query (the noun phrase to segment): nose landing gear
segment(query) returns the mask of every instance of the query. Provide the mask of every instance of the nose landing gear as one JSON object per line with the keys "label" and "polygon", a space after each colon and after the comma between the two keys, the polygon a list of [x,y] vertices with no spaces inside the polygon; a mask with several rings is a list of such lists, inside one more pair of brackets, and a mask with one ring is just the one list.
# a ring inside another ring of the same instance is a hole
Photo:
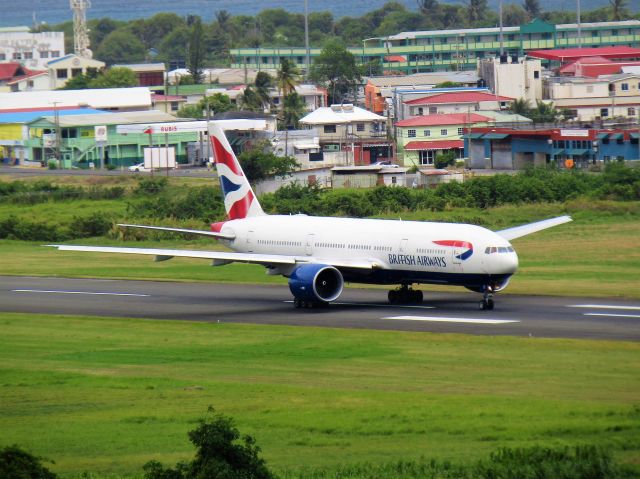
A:
{"label": "nose landing gear", "polygon": [[423,299],[423,295],[422,291],[412,289],[408,284],[403,284],[400,288],[393,290],[389,291],[388,295],[388,299],[390,304],[418,304],[422,303]]}
{"label": "nose landing gear", "polygon": [[480,305],[480,309],[485,310],[494,310],[493,291],[490,286],[486,286],[484,289],[482,302],[481,300]]}

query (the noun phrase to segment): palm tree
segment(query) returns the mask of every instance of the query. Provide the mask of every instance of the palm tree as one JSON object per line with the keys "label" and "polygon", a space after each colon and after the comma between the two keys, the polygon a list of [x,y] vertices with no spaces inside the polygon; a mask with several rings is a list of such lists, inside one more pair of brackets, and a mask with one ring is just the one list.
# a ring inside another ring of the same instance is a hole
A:
{"label": "palm tree", "polygon": [[524,116],[528,116],[531,111],[531,106],[529,100],[524,98],[520,98],[513,101],[509,107],[509,109],[512,113],[517,114]]}
{"label": "palm tree", "polygon": [[268,73],[264,72],[258,72],[256,78],[254,82],[255,88],[255,92],[258,97],[259,98],[263,108],[263,110],[270,110],[272,105],[271,104],[271,98],[269,93],[269,89],[273,86],[273,79]]}
{"label": "palm tree", "polygon": [[294,91],[288,95],[284,97],[283,108],[283,125],[286,129],[291,126],[297,129],[299,126],[299,121],[305,114],[305,103],[302,97]]}
{"label": "palm tree", "polygon": [[628,16],[626,9],[627,4],[627,0],[609,0],[611,7],[611,15],[613,21],[620,21]]}
{"label": "palm tree", "polygon": [[283,98],[295,91],[295,87],[299,82],[300,78],[300,74],[295,64],[286,58],[282,58],[280,64],[280,68],[277,73],[277,84],[278,88],[281,93]]}

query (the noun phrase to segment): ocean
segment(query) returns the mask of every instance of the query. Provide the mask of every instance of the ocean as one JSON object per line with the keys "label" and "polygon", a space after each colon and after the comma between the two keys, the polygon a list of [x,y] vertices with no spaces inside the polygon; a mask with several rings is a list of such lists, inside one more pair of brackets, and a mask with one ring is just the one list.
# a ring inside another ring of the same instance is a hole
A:
{"label": "ocean", "polygon": [[[261,1],[245,0],[155,0],[138,2],[129,0],[92,0],[92,5],[87,14],[88,19],[108,17],[113,19],[126,20],[148,17],[160,12],[173,12],[182,16],[190,14],[200,15],[207,22],[211,21],[218,10],[226,10],[233,15],[245,14],[253,15],[267,8],[283,8],[288,11],[302,13],[304,9],[304,0],[267,0]],[[0,27],[25,25],[30,26],[34,24],[33,17],[35,13],[36,22],[45,22],[51,24],[60,23],[73,18],[69,6],[69,0],[21,0],[18,5],[8,0],[0,0]],[[327,0],[320,2],[309,0],[309,11],[331,11],[335,18],[347,16],[357,17],[382,6],[386,0]],[[575,10],[576,0],[541,0],[541,6],[546,8]],[[609,5],[608,0],[581,0],[583,10]],[[417,0],[397,0],[411,10],[417,10]],[[463,0],[456,0],[442,3],[463,3]],[[495,6],[499,0],[489,0],[489,4]],[[628,2],[633,5],[635,1]]]}

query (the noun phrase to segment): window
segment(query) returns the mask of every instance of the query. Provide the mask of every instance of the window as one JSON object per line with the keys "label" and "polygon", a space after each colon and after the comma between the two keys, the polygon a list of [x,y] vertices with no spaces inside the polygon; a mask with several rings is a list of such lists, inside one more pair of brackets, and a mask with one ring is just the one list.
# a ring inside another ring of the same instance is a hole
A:
{"label": "window", "polygon": [[12,57],[14,60],[18,60],[22,59],[21,54],[20,52],[14,52]]}
{"label": "window", "polygon": [[627,83],[622,83],[621,86],[621,90],[624,91],[628,91],[629,89],[629,84]]}
{"label": "window", "polygon": [[356,125],[356,129],[358,132],[362,132],[365,131],[365,124],[363,123],[357,123]]}
{"label": "window", "polygon": [[601,108],[600,111],[600,116],[604,118],[609,116],[608,109],[609,108]]}
{"label": "window", "polygon": [[49,52],[47,51],[40,51],[39,54],[40,58],[46,59],[44,58],[49,58]]}
{"label": "window", "polygon": [[586,89],[587,93],[593,93],[594,89],[593,85],[588,85]]}
{"label": "window", "polygon": [[336,125],[334,124],[330,124],[328,125],[324,125],[324,133],[336,133]]}
{"label": "window", "polygon": [[432,165],[434,161],[435,155],[435,150],[425,150],[427,151],[421,150],[423,151],[419,151],[420,164],[425,165]]}
{"label": "window", "polygon": [[5,61],[6,59],[6,54],[4,53],[0,53],[0,61]]}
{"label": "window", "polygon": [[171,110],[174,111],[178,111],[179,109],[179,102],[171,102]]}
{"label": "window", "polygon": [[24,52],[23,57],[23,59],[28,60],[33,59],[33,53],[31,52]]}
{"label": "window", "polygon": [[56,70],[56,77],[59,79],[64,79],[68,78],[68,73],[67,69],[58,69],[60,70]]}
{"label": "window", "polygon": [[74,78],[82,74],[82,68],[74,68],[71,70],[71,74],[73,78]]}
{"label": "window", "polygon": [[464,133],[464,128],[459,128],[457,129],[458,135],[463,135]]}
{"label": "window", "polygon": [[417,114],[420,116],[423,116],[424,114],[424,109],[421,107],[420,106],[417,110]]}
{"label": "window", "polygon": [[407,136],[410,138],[415,138],[416,136],[417,131],[414,129],[411,129],[407,130]]}
{"label": "window", "polygon": [[534,79],[539,79],[540,77],[540,72],[538,71],[534,71]]}
{"label": "window", "polygon": [[28,80],[27,83],[27,88],[33,88],[34,86],[34,81],[32,80]]}
{"label": "window", "polygon": [[424,130],[423,132],[423,136],[428,137],[431,135],[431,131],[429,130]]}
{"label": "window", "polygon": [[52,58],[56,58],[60,57],[60,51],[51,51],[51,56]]}
{"label": "window", "polygon": [[429,114],[437,114],[437,107],[433,106],[429,107]]}
{"label": "window", "polygon": [[634,107],[629,107],[627,112],[627,116],[628,116],[632,117],[636,115],[636,112]]}
{"label": "window", "polygon": [[446,129],[441,129],[440,133],[442,137],[443,136],[447,136],[448,134],[448,130]]}

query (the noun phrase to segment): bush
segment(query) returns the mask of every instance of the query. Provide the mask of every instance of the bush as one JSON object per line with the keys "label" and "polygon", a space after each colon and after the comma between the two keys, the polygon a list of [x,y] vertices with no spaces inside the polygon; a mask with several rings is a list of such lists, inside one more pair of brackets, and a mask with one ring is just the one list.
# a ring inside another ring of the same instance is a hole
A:
{"label": "bush", "polygon": [[256,444],[254,438],[248,435],[241,436],[232,419],[216,412],[213,408],[209,407],[209,417],[200,420],[197,428],[189,432],[189,439],[196,448],[196,456],[191,462],[178,462],[175,468],[164,468],[159,461],[150,461],[144,465],[145,479],[176,479],[199,478],[232,479],[271,479],[275,476],[269,471],[264,460],[259,457],[260,449]]}
{"label": "bush", "polygon": [[165,190],[168,185],[168,179],[165,177],[145,177],[137,179],[139,182],[135,191],[135,193],[145,195],[152,195],[157,194]]}
{"label": "bush", "polygon": [[75,215],[69,226],[70,233],[69,236],[75,238],[81,238],[101,236],[105,235],[111,229],[113,221],[111,217],[102,212],[96,212],[84,217],[76,217]]}
{"label": "bush", "polygon": [[0,477],[10,479],[56,479],[57,475],[50,471],[41,464],[42,458],[38,458],[14,445],[5,447],[0,450]]}
{"label": "bush", "polygon": [[49,170],[54,170],[58,169],[58,164],[56,160],[49,160],[47,166]]}

